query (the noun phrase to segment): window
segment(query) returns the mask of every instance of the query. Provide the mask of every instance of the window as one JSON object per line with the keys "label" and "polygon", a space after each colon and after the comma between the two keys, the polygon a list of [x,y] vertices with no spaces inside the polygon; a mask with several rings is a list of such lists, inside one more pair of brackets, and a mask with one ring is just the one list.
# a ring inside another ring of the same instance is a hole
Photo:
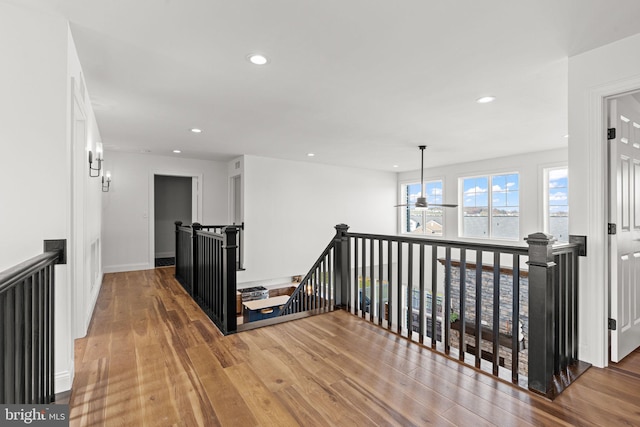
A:
{"label": "window", "polygon": [[553,168],[545,169],[545,231],[553,236],[560,242],[568,242],[568,216],[569,212],[568,201],[568,170],[565,166],[560,168]]}
{"label": "window", "polygon": [[463,178],[462,180],[463,194],[462,229],[461,236],[466,237],[508,239],[515,240],[519,239],[519,173]]}
{"label": "window", "polygon": [[[401,233],[406,234],[433,235],[439,236],[443,235],[443,207],[430,207],[426,209],[417,209],[413,206],[404,206],[402,217]],[[428,204],[442,204],[442,180],[425,182],[425,196]],[[420,183],[409,183],[401,185],[402,204],[414,204],[421,193]]]}

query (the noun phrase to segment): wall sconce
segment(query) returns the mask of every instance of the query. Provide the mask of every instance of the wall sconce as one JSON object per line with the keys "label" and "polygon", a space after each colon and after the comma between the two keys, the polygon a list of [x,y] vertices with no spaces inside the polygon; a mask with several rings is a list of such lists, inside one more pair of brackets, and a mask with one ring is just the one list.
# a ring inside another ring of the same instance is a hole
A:
{"label": "wall sconce", "polygon": [[[89,177],[96,177],[100,176],[100,172],[102,168],[103,156],[103,148],[101,143],[96,143],[96,156],[95,161],[97,164],[97,168],[93,166],[94,161],[93,157],[93,153],[90,149],[88,153],[89,169]],[[95,176],[91,171],[96,171]]]}
{"label": "wall sconce", "polygon": [[106,171],[106,175],[103,175],[102,178],[102,191],[104,192],[108,192],[110,188],[111,177],[111,173],[108,171]]}

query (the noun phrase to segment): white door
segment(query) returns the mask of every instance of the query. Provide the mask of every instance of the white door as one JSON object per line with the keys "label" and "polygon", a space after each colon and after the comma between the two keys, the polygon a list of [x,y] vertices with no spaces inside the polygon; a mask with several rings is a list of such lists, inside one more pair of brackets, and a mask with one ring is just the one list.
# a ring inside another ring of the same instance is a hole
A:
{"label": "white door", "polygon": [[610,304],[611,318],[616,321],[616,329],[611,331],[611,361],[618,362],[640,345],[640,103],[630,96],[609,100],[609,128],[616,128],[616,137],[609,141],[609,184],[610,188],[609,213],[609,222],[616,224],[616,234],[610,235],[609,245],[610,259],[610,281],[611,299]]}

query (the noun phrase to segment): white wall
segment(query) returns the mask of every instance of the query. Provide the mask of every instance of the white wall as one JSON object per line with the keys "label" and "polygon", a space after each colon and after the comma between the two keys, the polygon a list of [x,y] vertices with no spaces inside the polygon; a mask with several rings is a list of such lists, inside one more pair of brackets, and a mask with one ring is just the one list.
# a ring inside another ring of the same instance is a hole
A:
{"label": "white wall", "polygon": [[[523,240],[527,235],[543,230],[543,214],[544,210],[543,187],[543,169],[567,163],[568,153],[567,149],[554,150],[535,152],[519,155],[451,165],[435,168],[425,169],[424,178],[425,182],[432,180],[443,180],[443,203],[461,203],[459,187],[459,179],[463,177],[486,175],[500,173],[519,172],[520,197],[520,225],[518,242],[501,240],[463,238],[468,241],[473,241],[499,243],[515,243],[524,244]],[[449,239],[459,239],[459,223],[458,216],[462,211],[458,209],[445,209],[444,230],[442,238]],[[420,170],[398,174],[398,185],[403,183],[420,181]],[[399,222],[397,230],[401,230]],[[570,188],[574,183],[570,182]]]}
{"label": "white wall", "polygon": [[179,220],[186,224],[190,224],[192,219],[192,179],[188,177],[184,177],[156,175],[154,196],[155,200],[155,213],[154,217],[155,225],[155,258],[175,256],[175,221]]}
{"label": "white wall", "polygon": [[604,97],[640,89],[640,34],[639,34],[568,59],[569,61],[569,124],[570,234],[587,235],[588,255],[581,264],[581,283],[579,307],[580,358],[601,367],[608,364],[608,333],[607,329],[608,307],[608,241],[606,226],[607,221],[606,160]]}
{"label": "white wall", "polygon": [[394,207],[397,195],[396,174],[324,165],[307,162],[297,162],[244,155],[243,171],[244,177],[245,271],[238,274],[238,283],[290,277],[299,274],[305,274],[335,234],[334,225],[344,223],[350,226],[350,231],[389,234],[395,234],[396,211]]}
{"label": "white wall", "polygon": [[[73,341],[76,331],[74,322],[83,323],[76,310],[72,280],[77,260],[69,256],[75,249],[74,233],[79,221],[71,216],[74,196],[83,206],[85,197],[98,201],[97,208],[88,212],[83,209],[78,211],[82,217],[97,212],[98,216],[82,222],[87,231],[86,236],[99,236],[99,197],[91,195],[100,190],[84,187],[85,178],[77,178],[72,174],[71,115],[71,76],[80,81],[80,68],[70,35],[67,22],[62,18],[2,3],[0,7],[0,49],[3,65],[0,69],[0,118],[0,141],[6,153],[0,157],[0,223],[3,227],[0,237],[0,271],[17,264],[42,252],[44,239],[67,239],[67,264],[55,266],[55,391],[59,392],[70,389],[73,378]],[[97,129],[90,107],[85,111],[88,135],[97,135]],[[81,311],[89,309],[85,304]]]}
{"label": "white wall", "polygon": [[223,224],[227,222],[228,204],[227,163],[183,158],[111,151],[106,151],[105,157],[112,175],[111,190],[103,195],[103,263],[105,272],[129,271],[154,268],[153,251],[149,248],[153,236],[150,232],[150,218],[153,219],[153,174],[184,176],[196,176],[203,179],[199,190],[202,195],[202,217],[197,219],[204,224]]}
{"label": "white wall", "polygon": [[[0,69],[0,115],[2,123],[0,127],[0,141],[5,152],[0,158],[0,224],[3,224],[0,251],[0,269],[3,270],[42,252],[43,239],[67,238],[69,233],[67,219],[67,212],[69,200],[66,109],[67,27],[64,20],[49,16],[31,13],[11,5],[0,4],[0,49],[3,65]],[[56,269],[65,279],[60,280],[60,286],[65,286],[67,267],[62,265]]]}
{"label": "white wall", "polygon": [[67,98],[68,104],[69,165],[71,196],[69,222],[70,234],[68,258],[71,266],[69,279],[71,292],[69,298],[73,305],[71,312],[72,338],[85,337],[102,282],[101,247],[101,179],[88,176],[88,150],[96,151],[96,144],[101,141],[100,134],[82,73],[82,69],[70,30],[68,36],[67,58],[68,76]]}

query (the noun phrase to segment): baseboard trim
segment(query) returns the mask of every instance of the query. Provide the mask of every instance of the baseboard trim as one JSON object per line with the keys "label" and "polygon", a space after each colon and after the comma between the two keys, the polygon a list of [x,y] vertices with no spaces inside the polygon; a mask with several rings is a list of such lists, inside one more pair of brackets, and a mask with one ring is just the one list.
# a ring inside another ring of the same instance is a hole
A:
{"label": "baseboard trim", "polygon": [[172,252],[160,252],[155,254],[155,258],[168,258],[175,257],[175,251],[170,251]]}
{"label": "baseboard trim", "polygon": [[100,290],[103,282],[104,274],[105,273],[101,272],[99,278],[92,291],[91,298],[85,314],[85,319],[86,323],[83,326],[83,333],[82,337],[86,336],[95,308]]}
{"label": "baseboard trim", "polygon": [[71,390],[73,379],[74,371],[73,373],[73,367],[71,371],[64,371],[58,372],[54,374],[54,393],[60,393],[65,392]]}
{"label": "baseboard trim", "polygon": [[120,272],[135,271],[152,269],[155,267],[152,265],[150,266],[147,262],[142,264],[127,264],[121,265],[103,266],[103,273],[115,273]]}

